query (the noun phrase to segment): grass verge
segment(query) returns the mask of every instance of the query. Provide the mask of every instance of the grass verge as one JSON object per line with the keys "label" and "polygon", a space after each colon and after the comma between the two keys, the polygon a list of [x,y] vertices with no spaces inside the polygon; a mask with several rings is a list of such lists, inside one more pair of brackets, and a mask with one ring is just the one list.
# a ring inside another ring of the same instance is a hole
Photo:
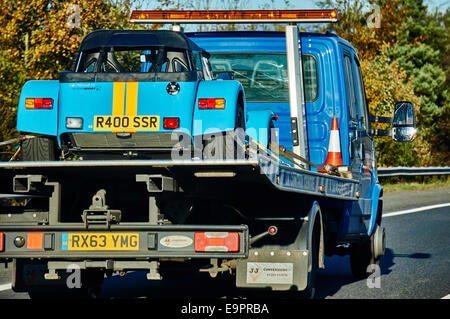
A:
{"label": "grass verge", "polygon": [[447,178],[434,179],[430,178],[427,180],[426,178],[423,182],[411,181],[395,182],[390,182],[380,181],[383,187],[383,191],[386,192],[407,191],[412,190],[424,190],[442,188],[450,188],[450,180]]}

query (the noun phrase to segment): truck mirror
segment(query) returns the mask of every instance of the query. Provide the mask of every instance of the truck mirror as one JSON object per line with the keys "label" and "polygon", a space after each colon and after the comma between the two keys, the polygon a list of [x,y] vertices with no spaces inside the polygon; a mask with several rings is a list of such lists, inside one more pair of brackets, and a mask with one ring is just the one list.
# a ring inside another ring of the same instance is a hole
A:
{"label": "truck mirror", "polygon": [[232,71],[224,71],[226,72],[221,72],[217,74],[217,79],[220,80],[234,80],[235,78],[235,73]]}
{"label": "truck mirror", "polygon": [[403,142],[409,142],[413,141],[416,137],[416,126],[414,106],[412,102],[399,102],[395,104],[394,111],[394,116],[392,124],[392,137],[394,141]]}

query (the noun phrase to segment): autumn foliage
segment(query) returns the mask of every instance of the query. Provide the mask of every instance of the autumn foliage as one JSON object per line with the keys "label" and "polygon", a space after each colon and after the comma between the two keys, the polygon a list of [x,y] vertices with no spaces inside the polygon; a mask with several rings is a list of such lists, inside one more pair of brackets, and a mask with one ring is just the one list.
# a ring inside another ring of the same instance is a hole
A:
{"label": "autumn foliage", "polygon": [[[78,47],[83,37],[95,29],[124,28],[130,28],[129,19],[129,2],[118,2],[114,4],[108,1],[96,0],[74,0],[68,1],[46,0],[0,0],[0,7],[0,65],[0,127],[0,142],[17,136],[19,134],[15,131],[16,121],[16,110],[21,88],[26,81],[32,79],[55,79],[60,71],[69,70]],[[0,159],[8,159],[13,151],[11,147],[1,149]]]}

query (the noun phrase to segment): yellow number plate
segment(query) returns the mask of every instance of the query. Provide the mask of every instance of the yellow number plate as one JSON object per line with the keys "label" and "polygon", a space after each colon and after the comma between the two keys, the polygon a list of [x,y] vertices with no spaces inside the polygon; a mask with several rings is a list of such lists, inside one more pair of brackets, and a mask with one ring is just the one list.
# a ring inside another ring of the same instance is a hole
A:
{"label": "yellow number plate", "polygon": [[94,120],[93,131],[105,131],[120,132],[124,131],[128,132],[145,131],[155,131],[159,130],[160,124],[160,116],[94,116]]}
{"label": "yellow number plate", "polygon": [[62,233],[62,250],[91,250],[120,251],[134,251],[139,250],[139,233]]}

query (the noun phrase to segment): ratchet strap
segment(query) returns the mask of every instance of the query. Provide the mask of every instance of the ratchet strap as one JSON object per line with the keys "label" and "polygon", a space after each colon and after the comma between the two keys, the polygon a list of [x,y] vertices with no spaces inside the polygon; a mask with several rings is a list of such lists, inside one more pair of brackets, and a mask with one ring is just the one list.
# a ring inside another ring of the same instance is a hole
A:
{"label": "ratchet strap", "polygon": [[30,135],[22,135],[16,138],[15,138],[0,142],[0,146],[4,146],[20,142],[26,139],[34,138],[36,136]]}
{"label": "ratchet strap", "polygon": [[336,176],[340,176],[338,169],[335,166],[328,164],[324,166],[319,166],[306,159],[299,155],[289,150],[285,147],[281,145],[279,145],[279,153],[281,156],[291,158],[290,161],[294,163],[298,166],[296,162],[291,159],[294,158],[317,169],[320,173],[321,172]]}
{"label": "ratchet strap", "polygon": [[[269,148],[267,148],[262,145],[255,140],[252,139],[251,143],[254,143],[261,149],[265,151],[273,157],[286,165],[288,165],[277,156],[278,155],[286,159],[295,165],[302,169],[306,168],[295,160],[298,160],[315,168],[320,172],[325,173],[336,176],[341,176],[341,175],[336,167],[330,164],[323,166],[319,166],[296,154],[289,150],[285,147],[281,145],[273,144],[269,144]],[[268,152],[269,149],[272,152]]]}

